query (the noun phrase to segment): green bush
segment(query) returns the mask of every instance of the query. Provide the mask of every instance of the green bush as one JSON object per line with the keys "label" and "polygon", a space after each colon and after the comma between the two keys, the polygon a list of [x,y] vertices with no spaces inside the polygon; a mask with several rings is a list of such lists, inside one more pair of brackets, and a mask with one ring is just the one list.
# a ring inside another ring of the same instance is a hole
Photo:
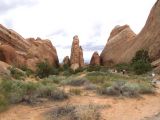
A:
{"label": "green bush", "polygon": [[[68,95],[64,92],[58,89],[57,88],[54,84],[47,84],[45,85],[41,83],[26,82],[14,80],[3,80],[0,84],[0,95],[4,96],[4,97],[8,102],[12,104],[17,103],[23,102],[30,103],[30,104],[34,103],[40,98],[44,98],[60,100],[68,98]],[[0,104],[4,101],[1,102]]]}
{"label": "green bush", "polygon": [[140,95],[141,94],[149,94],[154,93],[154,90],[150,83],[146,82],[137,83],[135,82],[119,81],[117,81],[113,83],[109,86],[102,86],[97,89],[97,92],[100,94],[104,95],[119,96],[132,97],[136,97]]}
{"label": "green bush", "polygon": [[9,69],[12,77],[19,80],[22,79],[24,79],[22,78],[26,75],[23,73],[24,72],[14,67],[10,67],[7,69]]}
{"label": "green bush", "polygon": [[148,51],[143,50],[137,51],[135,56],[132,60],[131,66],[132,64],[133,70],[134,72],[139,75],[142,74],[147,73],[147,72],[152,70],[152,67],[150,63],[150,59],[148,53]]}
{"label": "green bush", "polygon": [[150,57],[149,59],[148,51],[142,49],[142,50],[137,51],[135,57],[133,57],[132,62],[133,63],[140,60],[147,62],[150,62]]}
{"label": "green bush", "polygon": [[89,66],[87,69],[88,72],[96,71],[100,71],[101,70],[101,66],[96,65],[94,66]]}
{"label": "green bush", "polygon": [[25,65],[21,65],[23,66],[20,66],[20,69],[26,72],[26,75],[29,76],[33,74],[34,72]]}
{"label": "green bush", "polygon": [[139,75],[146,73],[147,73],[147,72],[152,70],[152,67],[150,63],[148,62],[146,62],[142,60],[139,60],[133,63],[132,64],[133,69],[136,74]]}
{"label": "green bush", "polygon": [[132,66],[129,64],[123,63],[121,64],[117,64],[115,67],[118,72],[120,72],[124,70],[128,71],[128,72],[132,70]]}
{"label": "green bush", "polygon": [[4,95],[0,94],[0,112],[4,110],[8,107],[8,101]]}
{"label": "green bush", "polygon": [[85,78],[82,78],[78,79],[72,79],[67,82],[68,85],[75,86],[80,86],[84,85],[84,84],[87,80]]}
{"label": "green bush", "polygon": [[64,90],[57,90],[59,89],[55,90],[51,93],[50,99],[57,100],[64,100],[69,98],[68,94],[63,91]]}
{"label": "green bush", "polygon": [[41,78],[48,77],[50,75],[57,75],[59,72],[60,71],[52,66],[51,67],[47,60],[42,62],[41,62],[37,64],[37,66],[36,75],[40,77]]}

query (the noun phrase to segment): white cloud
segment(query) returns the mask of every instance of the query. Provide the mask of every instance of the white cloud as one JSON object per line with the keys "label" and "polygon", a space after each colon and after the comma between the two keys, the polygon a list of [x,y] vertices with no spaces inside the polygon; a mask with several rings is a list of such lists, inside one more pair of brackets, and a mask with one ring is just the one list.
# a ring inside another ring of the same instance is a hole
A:
{"label": "white cloud", "polygon": [[[111,30],[117,25],[129,24],[133,30],[137,33],[141,30],[144,25],[147,18],[150,10],[153,5],[157,0],[97,0],[37,0],[36,4],[26,7],[22,4],[20,4],[13,9],[9,11],[0,14],[0,23],[15,30],[23,36],[26,37],[35,37],[39,36],[43,38],[47,38],[51,39],[54,45],[56,46],[60,60],[66,55],[70,56],[70,49],[61,49],[65,46],[71,46],[73,37],[76,33],[80,39],[80,43],[82,46],[89,42],[95,43],[95,46],[101,46],[105,45]],[[90,58],[93,52],[84,51],[84,55],[86,60]],[[12,3],[17,2],[17,0],[13,0]],[[9,3],[12,1],[7,0]]]}

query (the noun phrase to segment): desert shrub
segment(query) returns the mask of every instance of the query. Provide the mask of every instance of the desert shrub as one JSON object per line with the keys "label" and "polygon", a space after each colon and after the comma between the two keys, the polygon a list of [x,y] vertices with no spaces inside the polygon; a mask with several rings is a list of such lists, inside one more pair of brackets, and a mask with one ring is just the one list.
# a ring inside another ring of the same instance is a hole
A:
{"label": "desert shrub", "polygon": [[81,67],[75,70],[73,70],[69,67],[63,68],[64,67],[60,68],[60,70],[62,74],[62,75],[66,76],[70,76],[76,74],[77,74],[84,71],[86,69],[83,67]]}
{"label": "desert shrub", "polygon": [[97,85],[89,82],[86,82],[84,85],[84,89],[87,90],[96,90],[97,89]]}
{"label": "desert shrub", "polygon": [[132,60],[131,66],[132,64],[133,70],[134,72],[139,75],[142,74],[146,73],[147,72],[152,70],[152,67],[150,63],[150,59],[148,53],[148,51],[143,50],[137,51],[135,56]]}
{"label": "desert shrub", "polygon": [[119,96],[134,97],[136,97],[140,95],[141,94],[150,93],[154,93],[154,90],[152,86],[151,85],[151,84],[144,82],[146,83],[137,83],[122,81],[116,81],[116,82],[111,85],[112,86],[106,87],[102,86],[97,89],[97,92],[100,94],[104,95]]}
{"label": "desert shrub", "polygon": [[68,91],[72,94],[77,95],[81,95],[82,91],[80,90],[82,89],[72,88]]}
{"label": "desert shrub", "polygon": [[55,90],[51,93],[50,99],[57,100],[64,100],[69,98],[68,94],[63,91],[64,90],[57,90],[59,89]]}
{"label": "desert shrub", "polygon": [[68,98],[68,95],[64,92],[58,89],[57,88],[54,84],[47,84],[45,85],[41,83],[26,82],[13,80],[3,80],[0,84],[0,94],[1,94],[5,97],[8,102],[12,104],[16,103],[25,102],[31,104],[36,103],[36,100],[37,102],[39,98],[46,98],[51,99],[60,100]]}
{"label": "desert shrub", "polygon": [[87,71],[89,72],[96,71],[100,71],[101,67],[101,66],[96,65],[94,66],[90,65],[89,67],[88,65]]}
{"label": "desert shrub", "polygon": [[144,83],[139,84],[140,90],[138,91],[142,94],[153,94],[155,92],[153,86],[149,83],[144,82]]}
{"label": "desert shrub", "polygon": [[48,77],[50,75],[57,75],[59,72],[60,71],[52,66],[51,67],[47,60],[42,62],[41,62],[37,64],[37,66],[36,75],[40,77],[41,78]]}
{"label": "desert shrub", "polygon": [[19,80],[20,80],[21,78],[22,80],[25,75],[23,72],[14,67],[10,67],[7,69],[9,69],[12,77]]}
{"label": "desert shrub", "polygon": [[21,101],[24,95],[25,89],[21,81],[6,80],[3,80],[0,85],[0,88],[1,92],[6,98],[9,102],[10,103],[17,103]]}
{"label": "desert shrub", "polygon": [[51,75],[39,81],[41,82],[41,83],[45,85],[50,84],[54,83],[52,84],[58,84],[67,77],[59,76]]}
{"label": "desert shrub", "polygon": [[103,76],[107,75],[107,73],[96,71],[92,71],[94,72],[90,72],[86,75],[89,76]]}
{"label": "desert shrub", "polygon": [[35,73],[25,65],[21,65],[23,66],[20,66],[20,69],[24,71],[25,71],[26,75],[29,76]]}
{"label": "desert shrub", "polygon": [[121,64],[117,64],[115,67],[115,69],[119,72],[123,71],[124,70],[128,71],[132,71],[132,66],[129,64],[123,63]]}
{"label": "desert shrub", "polygon": [[8,106],[8,101],[4,95],[0,94],[0,112],[5,110]]}
{"label": "desert shrub", "polygon": [[101,120],[101,113],[100,115],[99,109],[103,109],[103,106],[98,106],[90,104],[88,105],[82,105],[76,106],[70,105],[60,106],[52,110],[50,114],[49,115],[48,119],[51,120]]}
{"label": "desert shrub", "polygon": [[68,85],[75,86],[80,86],[85,85],[83,84],[87,81],[86,78],[77,78],[79,79],[76,78],[74,79],[72,79],[67,82]]}
{"label": "desert shrub", "polygon": [[64,64],[63,66],[63,70],[68,70],[70,67],[70,65],[68,64]]}
{"label": "desert shrub", "polygon": [[139,84],[135,83],[126,83],[122,88],[122,95],[128,97],[135,97],[139,96],[140,87]]}
{"label": "desert shrub", "polygon": [[142,49],[142,50],[137,51],[135,56],[133,57],[132,62],[133,63],[140,60],[147,62],[150,62],[150,57],[149,59],[148,51]]}
{"label": "desert shrub", "polygon": [[150,63],[148,62],[146,62],[142,60],[139,60],[133,63],[132,64],[134,72],[138,75],[143,74],[147,72],[152,70],[152,67]]}
{"label": "desert shrub", "polygon": [[109,95],[118,96],[122,94],[122,88],[125,83],[124,81],[119,81],[115,82],[112,86],[108,87],[102,87],[98,88],[98,93],[103,94]]}

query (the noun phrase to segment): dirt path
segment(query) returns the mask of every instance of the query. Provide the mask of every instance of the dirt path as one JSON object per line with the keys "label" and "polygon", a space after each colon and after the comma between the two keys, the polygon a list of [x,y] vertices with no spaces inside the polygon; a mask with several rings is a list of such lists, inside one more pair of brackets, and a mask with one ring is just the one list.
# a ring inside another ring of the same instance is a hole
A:
{"label": "dirt path", "polygon": [[[58,105],[67,104],[83,104],[81,105],[87,104],[91,104],[89,103],[95,104],[108,105],[111,107],[102,110],[101,112],[104,119],[105,120],[153,120],[151,119],[143,119],[146,118],[155,117],[160,111],[160,93],[159,93],[155,95],[146,95],[139,99],[119,98],[107,97],[99,96],[95,94],[88,91],[85,92],[87,93],[80,95],[82,96],[72,96],[69,100],[62,102],[47,102],[38,106],[34,106],[34,107],[31,106],[19,105],[11,107],[8,111],[5,112],[0,114],[0,120],[43,120],[45,119],[44,114],[46,112],[50,110],[51,110]],[[155,118],[155,120],[160,120],[156,118]]]}

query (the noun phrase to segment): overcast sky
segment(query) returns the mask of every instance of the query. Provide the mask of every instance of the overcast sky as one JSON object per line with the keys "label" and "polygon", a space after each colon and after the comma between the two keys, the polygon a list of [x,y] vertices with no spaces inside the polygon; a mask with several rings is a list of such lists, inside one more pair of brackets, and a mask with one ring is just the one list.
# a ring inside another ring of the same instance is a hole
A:
{"label": "overcast sky", "polygon": [[128,24],[132,28],[135,33],[139,33],[144,25],[149,14],[150,10],[156,1],[157,0],[0,0],[0,23],[9,28],[13,29],[26,38],[31,37],[40,37],[43,39],[50,39],[57,50],[60,61],[67,55],[70,56],[70,49],[72,41],[74,35],[78,35],[80,40],[80,44],[81,44],[84,50],[84,57],[86,61],[91,59],[90,58],[94,51],[98,51],[100,53],[104,47],[107,41],[109,35],[112,29],[117,25],[121,25]]}

